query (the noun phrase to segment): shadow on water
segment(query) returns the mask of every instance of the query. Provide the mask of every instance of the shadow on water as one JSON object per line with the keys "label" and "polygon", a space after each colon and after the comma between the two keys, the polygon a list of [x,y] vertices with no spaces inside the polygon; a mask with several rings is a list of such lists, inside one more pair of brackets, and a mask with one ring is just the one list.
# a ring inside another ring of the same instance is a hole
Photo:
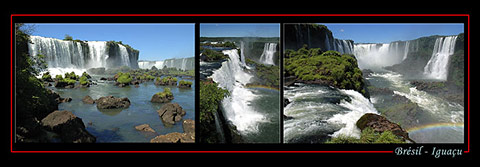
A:
{"label": "shadow on water", "polygon": [[96,137],[96,141],[97,143],[112,142],[119,142],[123,141],[123,140],[122,136],[117,133],[119,129],[120,128],[106,129],[105,129],[101,131],[97,131],[96,128],[89,126],[88,127],[87,125],[86,130],[94,136]]}
{"label": "shadow on water", "polygon": [[109,116],[113,116],[117,115],[123,111],[125,109],[98,109],[101,113]]}

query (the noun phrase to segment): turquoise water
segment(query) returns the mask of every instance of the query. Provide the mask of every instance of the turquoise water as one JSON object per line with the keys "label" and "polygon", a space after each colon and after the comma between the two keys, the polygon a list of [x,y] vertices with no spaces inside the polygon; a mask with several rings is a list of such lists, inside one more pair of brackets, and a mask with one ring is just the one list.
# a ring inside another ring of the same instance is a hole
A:
{"label": "turquoise water", "polygon": [[[92,134],[97,137],[97,142],[148,142],[156,136],[173,132],[183,132],[182,123],[178,122],[174,125],[165,125],[161,120],[156,111],[162,107],[163,103],[154,103],[150,102],[151,98],[155,93],[160,92],[166,87],[170,88],[174,96],[172,103],[177,103],[187,112],[183,119],[190,119],[195,120],[195,84],[194,80],[188,80],[193,82],[192,88],[180,88],[173,86],[156,86],[153,81],[141,83],[137,89],[133,86],[129,86],[122,88],[113,85],[113,81],[101,81],[97,79],[103,76],[93,76],[92,80],[97,81],[97,85],[92,85],[88,88],[62,89],[58,89],[53,87],[49,87],[60,94],[61,97],[72,97],[72,102],[62,103],[59,106],[59,110],[67,110],[72,112],[78,117],[82,119],[88,131]],[[89,94],[93,99],[97,99],[103,96],[111,95],[115,97],[128,97],[131,103],[130,107],[125,109],[111,109],[101,110],[97,109],[96,104],[84,104],[81,99]],[[149,124],[157,133],[143,132],[137,131],[134,127],[143,124]]]}

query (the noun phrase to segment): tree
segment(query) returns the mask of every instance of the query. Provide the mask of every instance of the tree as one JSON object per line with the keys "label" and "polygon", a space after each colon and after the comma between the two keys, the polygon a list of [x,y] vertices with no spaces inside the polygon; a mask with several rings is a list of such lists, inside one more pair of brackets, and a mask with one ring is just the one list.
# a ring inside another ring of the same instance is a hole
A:
{"label": "tree", "polygon": [[63,40],[69,41],[73,41],[73,37],[67,34],[65,34],[65,36]]}

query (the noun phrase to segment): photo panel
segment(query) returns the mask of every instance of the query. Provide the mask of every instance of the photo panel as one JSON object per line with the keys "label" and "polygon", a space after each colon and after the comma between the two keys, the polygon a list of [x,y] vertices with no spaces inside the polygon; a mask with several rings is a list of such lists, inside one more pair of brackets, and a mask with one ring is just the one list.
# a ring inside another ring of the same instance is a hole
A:
{"label": "photo panel", "polygon": [[17,143],[48,143],[52,142],[69,143],[187,143],[195,143],[195,36],[195,24],[186,24],[90,23],[16,23],[15,28],[16,51],[15,106],[15,133],[13,141]]}
{"label": "photo panel", "polygon": [[280,102],[280,53],[279,49],[280,39],[280,24],[252,23],[248,24],[234,23],[230,24],[222,23],[200,23],[200,53],[199,57],[200,63],[200,98],[199,143],[281,143],[280,135],[281,131],[280,120],[281,107]]}
{"label": "photo panel", "polygon": [[299,23],[291,24],[285,23],[284,28],[284,45],[286,50],[284,54],[284,100],[287,104],[284,110],[284,143],[349,144],[447,143],[454,144],[463,144],[465,135],[464,127],[465,111],[465,76],[464,23]]}

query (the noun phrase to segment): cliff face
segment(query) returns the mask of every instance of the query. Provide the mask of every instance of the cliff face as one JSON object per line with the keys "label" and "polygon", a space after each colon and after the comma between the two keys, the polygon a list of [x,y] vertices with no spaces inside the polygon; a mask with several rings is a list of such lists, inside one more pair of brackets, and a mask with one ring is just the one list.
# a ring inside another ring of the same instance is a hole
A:
{"label": "cliff face", "polygon": [[139,51],[132,48],[127,45],[125,47],[123,44],[119,44],[114,42],[108,41],[106,44],[108,57],[106,63],[106,67],[116,67],[125,66],[125,65],[135,69],[139,68],[138,67],[138,63]]}
{"label": "cliff face", "polygon": [[297,50],[301,48],[306,44],[310,48],[320,48],[324,51],[326,51],[328,47],[327,44],[328,42],[333,41],[332,33],[327,27],[323,25],[311,24],[285,24],[284,29],[285,38],[284,36],[285,44],[285,50],[289,49],[293,50]]}
{"label": "cliff face", "polygon": [[70,40],[65,40],[35,36],[30,36],[30,43],[28,43],[28,48],[29,54],[33,56],[42,55],[44,56],[49,68],[75,68],[80,69],[104,67],[109,68],[124,66],[128,66],[132,68],[138,68],[138,62],[139,51],[134,49],[127,45],[120,42],[110,41],[92,41]]}
{"label": "cliff face", "polygon": [[[411,49],[413,44],[414,49],[408,53],[408,57],[400,63],[385,68],[400,73],[405,76],[413,79],[418,78],[424,78],[424,71],[425,67],[429,61],[432,57],[432,53],[434,49],[437,38],[441,37],[443,36],[430,36],[420,38],[410,41]],[[456,82],[458,86],[463,85],[464,65],[464,34],[460,33],[457,38],[455,44],[454,54],[449,57],[448,66],[448,73],[447,82]]]}

